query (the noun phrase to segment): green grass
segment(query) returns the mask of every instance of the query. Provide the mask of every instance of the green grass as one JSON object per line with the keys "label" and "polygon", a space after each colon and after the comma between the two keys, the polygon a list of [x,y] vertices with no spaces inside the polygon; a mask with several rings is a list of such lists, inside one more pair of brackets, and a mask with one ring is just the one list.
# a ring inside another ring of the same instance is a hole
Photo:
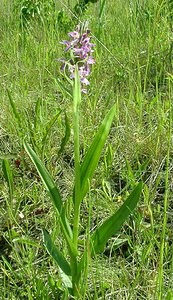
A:
{"label": "green grass", "polygon": [[[88,226],[92,229],[113,213],[123,202],[134,187],[136,182],[141,180],[145,183],[142,197],[137,210],[123,227],[120,233],[110,240],[104,253],[91,261],[87,277],[85,299],[160,299],[173,300],[173,276],[172,204],[173,189],[172,170],[173,162],[172,139],[172,87],[173,83],[172,70],[172,20],[171,1],[151,0],[129,0],[105,1],[101,0],[94,4],[90,4],[84,15],[80,17],[82,21],[87,19],[96,45],[96,62],[90,80],[91,84],[89,94],[83,97],[81,112],[81,126],[80,141],[82,146],[81,157],[85,154],[93,137],[93,129],[96,130],[110,107],[116,103],[116,114],[109,138],[90,189],[82,206],[82,217],[80,221],[81,236],[85,233]],[[58,152],[66,130],[65,110],[71,125],[72,119],[71,99],[61,93],[55,79],[62,78],[57,59],[64,56],[63,47],[59,42],[67,37],[67,32],[75,29],[71,11],[77,1],[56,2],[55,14],[42,13],[42,18],[30,18],[27,30],[20,23],[20,10],[13,10],[15,0],[0,0],[0,55],[1,59],[0,70],[0,160],[7,159],[12,174],[10,191],[1,166],[0,176],[0,299],[61,299],[61,280],[55,264],[45,251],[41,230],[46,227],[50,231],[60,249],[65,249],[61,235],[60,228],[49,199],[32,164],[23,149],[23,138],[32,145],[58,184],[61,192],[69,207],[69,215],[73,215],[70,197],[74,176],[73,137],[71,137],[60,156]],[[65,14],[61,24],[58,20],[58,13],[63,8]],[[18,114],[14,113],[7,90]]]}

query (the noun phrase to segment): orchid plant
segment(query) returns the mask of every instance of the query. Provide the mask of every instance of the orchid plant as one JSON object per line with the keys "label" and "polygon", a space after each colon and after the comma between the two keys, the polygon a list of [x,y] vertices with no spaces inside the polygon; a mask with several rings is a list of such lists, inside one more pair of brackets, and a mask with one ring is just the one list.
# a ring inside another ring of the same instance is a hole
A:
{"label": "orchid plant", "polygon": [[86,240],[81,239],[79,227],[80,223],[81,209],[81,204],[89,191],[94,172],[97,166],[114,118],[116,108],[113,106],[105,117],[96,134],[83,160],[80,160],[80,145],[79,134],[80,130],[79,121],[79,116],[82,93],[87,93],[87,87],[89,84],[90,66],[96,62],[92,55],[93,53],[94,44],[90,42],[91,38],[90,32],[88,29],[83,33],[79,25],[76,30],[68,34],[70,39],[62,42],[66,47],[65,52],[70,52],[70,58],[67,60],[61,60],[63,64],[61,68],[69,77],[68,79],[72,85],[73,126],[74,138],[74,150],[75,170],[74,187],[72,191],[72,201],[74,209],[73,221],[70,224],[66,202],[62,199],[61,192],[46,168],[43,163],[29,145],[25,141],[24,145],[25,149],[35,166],[41,179],[51,198],[61,227],[62,233],[68,249],[68,254],[66,257],[62,249],[58,249],[51,236],[46,229],[43,229],[44,244],[48,252],[58,265],[62,281],[63,299],[69,299],[70,296],[74,299],[84,299],[84,295],[85,291],[84,286],[87,277],[88,263],[91,258],[94,258],[97,253],[103,252],[107,241],[114,235],[118,233],[122,225],[135,208],[139,200],[142,188],[142,182],[138,183],[121,207],[110,217],[106,220],[92,232],[86,229]]}

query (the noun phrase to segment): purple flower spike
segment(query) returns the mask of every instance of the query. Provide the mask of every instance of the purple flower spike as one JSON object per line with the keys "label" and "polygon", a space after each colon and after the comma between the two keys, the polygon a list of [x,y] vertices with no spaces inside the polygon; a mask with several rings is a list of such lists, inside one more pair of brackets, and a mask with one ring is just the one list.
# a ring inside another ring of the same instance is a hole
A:
{"label": "purple flower spike", "polygon": [[[89,85],[90,84],[87,78],[90,74],[90,65],[94,64],[96,60],[92,57],[92,53],[94,52],[93,48],[96,44],[90,43],[91,36],[90,35],[90,30],[87,29],[85,33],[81,33],[81,29],[79,24],[75,31],[67,33],[71,40],[66,40],[62,42],[66,47],[65,52],[71,50],[73,59],[71,59],[67,62],[66,63],[68,66],[68,70],[70,74],[70,78],[74,80],[75,74],[74,76],[75,70],[75,65],[78,65],[79,74],[81,85],[81,90],[83,93],[87,93],[87,91],[84,87]],[[64,70],[64,60],[61,69]]]}

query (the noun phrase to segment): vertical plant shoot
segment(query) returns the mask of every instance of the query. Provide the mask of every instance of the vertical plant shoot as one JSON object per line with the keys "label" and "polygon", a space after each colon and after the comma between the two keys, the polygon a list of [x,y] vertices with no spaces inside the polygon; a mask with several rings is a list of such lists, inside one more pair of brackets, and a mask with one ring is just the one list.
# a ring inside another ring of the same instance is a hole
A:
{"label": "vertical plant shoot", "polygon": [[87,236],[87,241],[83,241],[83,248],[79,247],[80,234],[79,229],[81,214],[81,204],[89,189],[103,149],[107,139],[114,117],[116,109],[115,104],[110,110],[105,117],[98,130],[95,134],[92,142],[82,162],[80,160],[80,142],[79,138],[80,134],[80,104],[82,100],[82,93],[87,93],[87,88],[90,84],[89,80],[89,76],[91,72],[91,66],[96,63],[93,54],[95,45],[91,41],[91,32],[87,28],[84,32],[82,27],[78,25],[75,31],[68,33],[69,39],[61,43],[66,46],[65,53],[70,55],[68,59],[61,59],[62,64],[61,69],[71,86],[73,102],[73,110],[74,156],[74,187],[71,192],[73,201],[74,212],[73,219],[70,225],[69,217],[62,199],[61,192],[50,175],[42,162],[28,144],[24,142],[24,147],[34,164],[43,183],[47,190],[54,205],[62,231],[63,237],[67,245],[68,251],[68,256],[61,250],[58,249],[47,230],[43,228],[44,243],[47,250],[57,264],[60,271],[62,282],[62,287],[64,290],[64,299],[69,299],[69,294],[76,299],[83,299],[84,295],[84,290],[82,284],[84,280],[83,276],[87,274],[87,268],[86,259],[88,262],[90,257],[94,257],[97,253],[103,252],[106,243],[112,236],[118,232],[123,224],[135,208],[139,200],[142,189],[142,183],[138,183],[135,188],[118,211],[115,212],[111,217],[106,220],[90,235],[90,240]]}

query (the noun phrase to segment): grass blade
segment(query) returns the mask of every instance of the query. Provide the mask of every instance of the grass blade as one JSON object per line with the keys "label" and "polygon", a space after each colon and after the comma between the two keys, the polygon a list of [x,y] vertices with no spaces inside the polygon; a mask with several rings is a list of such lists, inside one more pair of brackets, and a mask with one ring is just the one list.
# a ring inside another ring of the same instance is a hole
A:
{"label": "grass blade", "polygon": [[112,122],[114,117],[115,111],[115,106],[113,106],[106,116],[101,125],[89,149],[87,153],[81,166],[80,174],[81,178],[81,199],[84,199],[83,198],[87,192],[89,187],[88,185],[88,181],[92,179],[94,172],[96,168],[101,155],[102,150],[105,144],[107,137],[109,133]]}
{"label": "grass blade", "polygon": [[46,248],[48,252],[56,262],[61,269],[66,275],[70,276],[71,274],[71,269],[69,264],[63,255],[61,251],[58,250],[58,249],[53,242],[51,238],[51,237],[47,231],[48,230],[43,229],[43,233],[44,241]]}
{"label": "grass blade", "polygon": [[10,166],[9,161],[7,159],[3,159],[2,166],[2,168],[5,180],[6,180],[9,190],[9,192],[11,200],[12,200],[13,190],[14,190],[13,181],[13,176]]}
{"label": "grass blade", "polygon": [[12,98],[10,91],[7,88],[7,92],[9,100],[12,110],[14,116],[16,121],[16,126],[17,124],[16,129],[18,134],[20,138],[22,138],[24,133],[23,128],[24,128],[22,120],[17,110],[15,103]]}
{"label": "grass blade", "polygon": [[40,114],[41,110],[41,98],[39,98],[36,103],[35,107],[35,111],[34,124],[34,130],[36,133],[39,129],[39,123],[41,112]]}
{"label": "grass blade", "polygon": [[13,113],[20,128],[21,127],[21,123],[22,125],[21,120],[19,114],[17,110],[14,102],[11,95],[10,91],[7,89],[7,92],[11,107],[12,107]]}
{"label": "grass blade", "polygon": [[48,136],[53,125],[54,125],[58,118],[61,113],[61,111],[58,111],[52,118],[46,126],[45,132],[43,137],[42,140],[42,155],[43,157],[44,147],[45,149],[46,140]]}
{"label": "grass blade", "polygon": [[55,82],[58,86],[63,96],[64,96],[68,95],[71,99],[73,97],[71,91],[67,88],[66,87],[59,78],[55,78],[57,79],[54,78],[54,80]]}
{"label": "grass blade", "polygon": [[102,16],[103,12],[105,6],[106,0],[103,0],[101,3],[99,14],[99,20]]}
{"label": "grass blade", "polygon": [[70,123],[66,113],[65,114],[65,134],[61,141],[61,146],[58,152],[58,156],[59,155],[63,152],[65,147],[69,140],[70,136],[70,131],[71,133],[70,128]]}
{"label": "grass blade", "polygon": [[111,236],[117,233],[120,229],[123,224],[124,223],[135,208],[139,200],[142,190],[142,182],[140,182],[127,198],[127,199],[118,211],[117,211],[100,226],[91,237],[91,255],[93,255],[99,252],[103,252],[105,244]]}

